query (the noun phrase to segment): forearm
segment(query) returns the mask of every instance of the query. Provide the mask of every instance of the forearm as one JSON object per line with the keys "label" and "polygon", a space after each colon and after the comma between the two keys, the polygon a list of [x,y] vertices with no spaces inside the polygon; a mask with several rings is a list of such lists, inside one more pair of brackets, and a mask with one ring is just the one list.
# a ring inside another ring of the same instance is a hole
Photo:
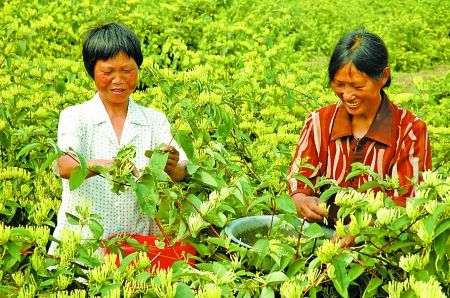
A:
{"label": "forearm", "polygon": [[[57,164],[60,177],[65,179],[69,179],[71,175],[73,169],[80,165],[79,161],[75,155],[68,153],[61,157],[57,160]],[[86,178],[89,178],[98,175],[97,171],[92,170],[95,166],[99,166],[107,168],[113,164],[113,160],[97,159],[93,159],[91,160],[87,160],[87,165],[89,170]]]}
{"label": "forearm", "polygon": [[177,163],[176,167],[171,170],[172,171],[167,171],[167,173],[171,179],[172,181],[177,182],[183,180],[186,176],[186,167],[187,161],[182,161]]}

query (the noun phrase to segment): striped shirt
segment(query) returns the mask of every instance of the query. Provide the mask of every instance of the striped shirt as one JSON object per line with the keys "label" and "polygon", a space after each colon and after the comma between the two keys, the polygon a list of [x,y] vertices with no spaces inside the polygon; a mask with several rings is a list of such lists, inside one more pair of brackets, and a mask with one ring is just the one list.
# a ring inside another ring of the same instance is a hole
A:
{"label": "striped shirt", "polygon": [[[406,198],[415,196],[415,190],[410,178],[420,179],[419,173],[431,169],[432,165],[429,137],[425,123],[412,113],[392,103],[384,92],[382,92],[382,103],[366,135],[358,141],[352,134],[351,117],[341,102],[319,109],[309,115],[302,130],[289,173],[289,192],[291,196],[300,192],[310,195],[319,195],[301,181],[291,176],[298,173],[310,179],[313,184],[317,183],[318,179],[323,176],[336,180],[340,187],[352,187],[356,189],[366,182],[372,179],[366,175],[360,175],[347,181],[346,176],[351,170],[352,163],[357,162],[363,163],[384,178],[388,176],[399,181],[400,187],[405,189],[406,193],[400,193],[396,190],[388,190],[387,194],[398,204],[405,205]],[[304,160],[314,167],[304,167]]]}

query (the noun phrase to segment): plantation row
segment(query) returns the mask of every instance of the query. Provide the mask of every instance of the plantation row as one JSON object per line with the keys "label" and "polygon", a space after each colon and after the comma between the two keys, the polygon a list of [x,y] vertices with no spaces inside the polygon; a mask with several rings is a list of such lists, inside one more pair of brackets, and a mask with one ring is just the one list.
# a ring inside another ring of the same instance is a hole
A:
{"label": "plantation row", "polygon": [[[153,297],[273,297],[278,294],[284,297],[329,297],[354,295],[368,297],[417,297],[425,293],[431,297],[450,295],[450,218],[450,112],[450,73],[431,79],[414,78],[414,90],[406,94],[396,80],[396,75],[450,64],[450,3],[446,1],[382,1],[361,5],[359,1],[210,1],[206,0],[184,1],[104,1],[39,0],[29,1],[12,0],[0,3],[0,208],[0,296],[25,297],[85,297],[89,296],[122,297],[148,296]],[[46,255],[61,198],[61,182],[52,169],[53,160],[57,157],[56,136],[59,113],[63,108],[90,99],[94,93],[94,85],[85,71],[81,58],[82,35],[92,26],[107,21],[119,21],[130,27],[141,40],[144,53],[139,86],[132,99],[162,111],[168,116],[174,134],[190,156],[190,180],[177,184],[161,181],[157,190],[159,197],[157,216],[174,240],[187,240],[197,248],[196,268],[181,263],[168,272],[148,273],[144,255],[137,256],[142,266],[127,267],[126,262],[118,267],[110,260],[103,262],[93,253],[101,244],[101,228],[94,226],[95,216],[89,213],[89,205],[81,207],[73,222],[95,230],[96,238],[82,244],[77,233],[68,233],[62,241],[63,250],[54,257]],[[261,239],[254,249],[242,248],[226,238],[224,227],[234,219],[249,215],[277,213],[295,226],[299,223],[287,192],[286,174],[305,118],[312,110],[337,101],[327,82],[327,60],[340,35],[361,26],[382,36],[390,51],[393,84],[387,91],[392,100],[418,115],[428,124],[433,154],[433,173],[428,173],[416,200],[403,209],[388,203],[378,210],[368,208],[376,198],[342,189],[342,204],[358,218],[343,230],[358,234],[362,245],[344,250],[329,242],[315,225],[304,233],[302,239]],[[366,224],[369,217],[376,223],[373,227]]]}

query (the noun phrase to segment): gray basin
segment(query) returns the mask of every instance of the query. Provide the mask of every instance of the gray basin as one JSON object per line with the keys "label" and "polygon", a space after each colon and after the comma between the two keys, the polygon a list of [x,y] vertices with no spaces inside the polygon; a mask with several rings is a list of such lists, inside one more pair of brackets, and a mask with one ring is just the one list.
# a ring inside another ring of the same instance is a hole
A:
{"label": "gray basin", "polygon": [[[260,216],[250,216],[237,219],[230,222],[225,228],[225,232],[235,243],[248,248],[252,248],[256,241],[268,234],[271,223],[279,229],[278,231],[287,236],[298,236],[298,234],[293,226],[286,222],[279,223],[280,219],[276,216],[268,215],[262,215]],[[322,229],[326,238],[331,238],[334,231],[333,229],[326,227],[322,227]],[[305,221],[302,228],[307,228],[310,224],[309,222]]]}

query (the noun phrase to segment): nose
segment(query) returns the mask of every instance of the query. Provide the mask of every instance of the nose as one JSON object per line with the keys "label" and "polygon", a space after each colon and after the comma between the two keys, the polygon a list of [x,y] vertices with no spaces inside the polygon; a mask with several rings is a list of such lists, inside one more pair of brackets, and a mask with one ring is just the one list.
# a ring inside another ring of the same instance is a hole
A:
{"label": "nose", "polygon": [[113,84],[121,84],[123,81],[123,79],[120,73],[117,73],[114,77],[112,81]]}
{"label": "nose", "polygon": [[345,100],[350,100],[354,98],[354,93],[352,89],[350,88],[345,88],[342,93],[342,98]]}

